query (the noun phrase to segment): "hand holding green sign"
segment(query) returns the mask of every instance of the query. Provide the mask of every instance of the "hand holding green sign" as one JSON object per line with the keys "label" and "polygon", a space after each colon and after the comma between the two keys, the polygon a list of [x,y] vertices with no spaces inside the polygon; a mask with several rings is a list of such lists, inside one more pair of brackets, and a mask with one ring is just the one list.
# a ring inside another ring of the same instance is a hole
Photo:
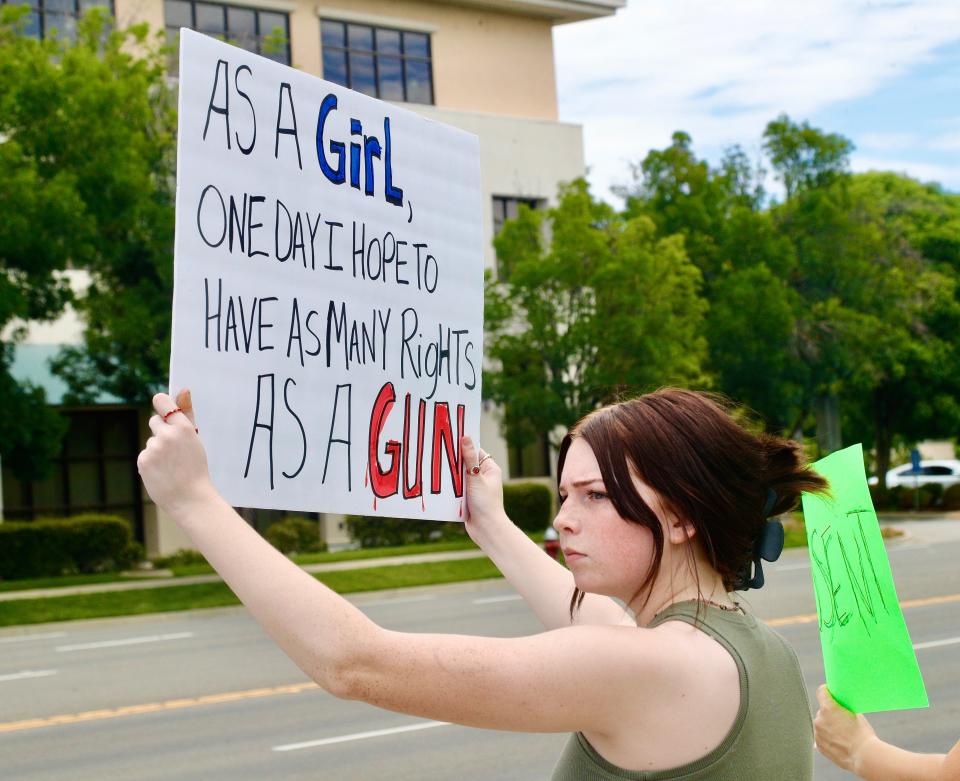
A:
{"label": "hand holding green sign", "polygon": [[823,497],[804,493],[802,498],[827,685],[836,700],[856,713],[927,707],[928,701],[913,647],[898,601],[890,567],[864,474],[862,448],[859,444],[834,453],[811,466],[831,483],[831,496]]}

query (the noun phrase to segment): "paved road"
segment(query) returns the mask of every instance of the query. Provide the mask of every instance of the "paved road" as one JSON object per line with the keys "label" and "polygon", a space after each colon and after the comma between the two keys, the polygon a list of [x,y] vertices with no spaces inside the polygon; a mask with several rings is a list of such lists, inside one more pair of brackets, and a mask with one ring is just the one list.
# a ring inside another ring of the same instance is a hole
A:
{"label": "paved road", "polygon": [[[511,734],[438,724],[336,700],[311,685],[240,608],[124,619],[69,623],[0,631],[0,777],[19,781],[210,780],[378,779],[475,781],[548,778],[565,736]],[[904,610],[931,698],[930,710],[876,715],[873,720],[881,734],[915,750],[944,751],[960,734],[960,523],[927,521],[909,525],[909,537],[889,549],[901,600],[915,605]],[[405,631],[441,631],[507,636],[537,631],[535,619],[504,582],[495,581],[363,596],[354,599],[376,622]],[[765,619],[784,619],[814,612],[804,551],[788,551],[768,575],[769,587],[751,596],[751,607]],[[777,627],[796,646],[811,692],[823,677],[815,624],[793,620]],[[817,779],[852,778],[817,757]],[[952,600],[929,604],[929,597],[953,596]]]}

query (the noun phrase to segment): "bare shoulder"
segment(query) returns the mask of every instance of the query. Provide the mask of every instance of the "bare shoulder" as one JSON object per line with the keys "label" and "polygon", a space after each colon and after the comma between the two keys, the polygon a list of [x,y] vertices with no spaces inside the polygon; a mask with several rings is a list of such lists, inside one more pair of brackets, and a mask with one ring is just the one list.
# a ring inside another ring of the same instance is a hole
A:
{"label": "bare shoulder", "polygon": [[[621,767],[636,770],[674,767],[698,759],[721,744],[735,723],[740,704],[740,677],[736,662],[724,646],[696,627],[681,621],[669,621],[651,629],[637,629],[617,643],[621,650],[633,654],[637,677],[625,677],[618,692],[619,718],[606,730],[585,733],[592,745],[609,761]],[[610,627],[611,633],[624,631],[623,627]]]}

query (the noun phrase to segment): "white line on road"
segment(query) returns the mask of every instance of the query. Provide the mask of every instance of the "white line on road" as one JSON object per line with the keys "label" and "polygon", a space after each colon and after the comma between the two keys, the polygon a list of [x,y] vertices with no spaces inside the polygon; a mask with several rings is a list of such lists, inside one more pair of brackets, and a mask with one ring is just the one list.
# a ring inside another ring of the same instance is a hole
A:
{"label": "white line on road", "polygon": [[477,605],[521,600],[523,597],[518,594],[514,594],[510,595],[484,598],[480,598],[472,600],[472,604]]}
{"label": "white line on road", "polygon": [[134,645],[148,643],[169,641],[190,638],[195,635],[191,632],[176,633],[129,638],[117,640],[72,644],[55,647],[57,652],[65,652]]}
{"label": "white line on road", "polygon": [[427,729],[449,725],[449,722],[433,721],[428,721],[405,726],[358,733],[311,741],[275,746],[271,749],[276,752],[283,752],[315,747],[396,734]]}
{"label": "white line on road", "polygon": [[67,632],[49,632],[47,633],[39,633],[22,635],[0,638],[0,643],[12,643],[51,639],[67,636]]}
{"label": "white line on road", "polygon": [[419,595],[421,596],[387,599],[364,602],[358,602],[357,606],[361,608],[414,603],[428,601],[436,599],[436,595]]}
{"label": "white line on road", "polygon": [[914,644],[914,649],[918,650],[943,646],[960,643],[960,637],[955,637],[945,639]]}
{"label": "white line on road", "polygon": [[11,674],[0,675],[0,682],[4,682],[25,679],[44,677],[54,675],[59,672],[56,670],[25,670],[20,672]]}

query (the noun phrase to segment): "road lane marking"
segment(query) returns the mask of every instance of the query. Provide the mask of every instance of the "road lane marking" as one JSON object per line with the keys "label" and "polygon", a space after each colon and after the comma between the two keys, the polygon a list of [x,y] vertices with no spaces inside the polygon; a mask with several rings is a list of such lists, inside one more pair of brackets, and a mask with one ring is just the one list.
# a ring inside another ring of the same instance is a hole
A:
{"label": "road lane marking", "polygon": [[182,632],[159,635],[146,636],[114,640],[63,645],[55,648],[56,652],[67,652],[126,646],[191,638],[195,635],[191,632]]}
{"label": "road lane marking", "polygon": [[[902,609],[907,608],[920,607],[957,602],[960,601],[960,593],[956,594],[900,601],[900,606]],[[770,626],[781,626],[817,622],[818,618],[816,613],[810,614],[803,614],[767,620],[763,622]]]}
{"label": "road lane marking", "polygon": [[960,643],[960,637],[955,637],[945,639],[914,644],[914,649],[919,650],[929,648],[939,647],[953,644]]}
{"label": "road lane marking", "polygon": [[67,636],[67,632],[51,632],[47,633],[39,633],[13,636],[0,638],[0,644],[23,642],[42,640],[53,639]]}
{"label": "road lane marking", "polygon": [[521,600],[523,599],[522,595],[516,594],[511,595],[501,596],[494,597],[480,598],[472,600],[472,604],[477,605],[497,603],[504,602]]}
{"label": "road lane marking", "polygon": [[357,607],[364,608],[382,606],[390,606],[400,604],[407,604],[428,601],[436,599],[436,595],[422,595],[420,596],[385,599],[366,602],[357,602]]}
{"label": "road lane marking", "polygon": [[[268,697],[281,694],[294,694],[318,688],[315,683],[308,682],[283,686],[210,695],[163,702],[92,711],[76,714],[66,714],[12,722],[0,723],[0,734],[88,721],[165,711],[205,705]],[[960,602],[960,593],[905,601],[900,603],[902,608],[909,608],[956,602]],[[780,626],[817,622],[817,614],[803,614],[765,621],[770,626]],[[933,644],[946,645],[945,641],[941,640],[919,645],[934,648]]]}
{"label": "road lane marking", "polygon": [[26,670],[16,673],[0,675],[0,682],[34,678],[45,677],[57,674],[58,670]]}
{"label": "road lane marking", "polygon": [[314,682],[308,682],[289,685],[209,695],[192,698],[185,698],[155,703],[149,703],[83,712],[75,714],[64,714],[41,718],[28,719],[14,722],[0,723],[0,734],[60,725],[161,712],[211,704],[215,704],[261,698],[284,694],[296,694],[304,691],[318,688]]}
{"label": "road lane marking", "polygon": [[429,721],[398,727],[357,733],[310,741],[275,746],[271,749],[276,752],[284,752],[372,738],[421,730],[450,725],[450,722],[434,721]]}

